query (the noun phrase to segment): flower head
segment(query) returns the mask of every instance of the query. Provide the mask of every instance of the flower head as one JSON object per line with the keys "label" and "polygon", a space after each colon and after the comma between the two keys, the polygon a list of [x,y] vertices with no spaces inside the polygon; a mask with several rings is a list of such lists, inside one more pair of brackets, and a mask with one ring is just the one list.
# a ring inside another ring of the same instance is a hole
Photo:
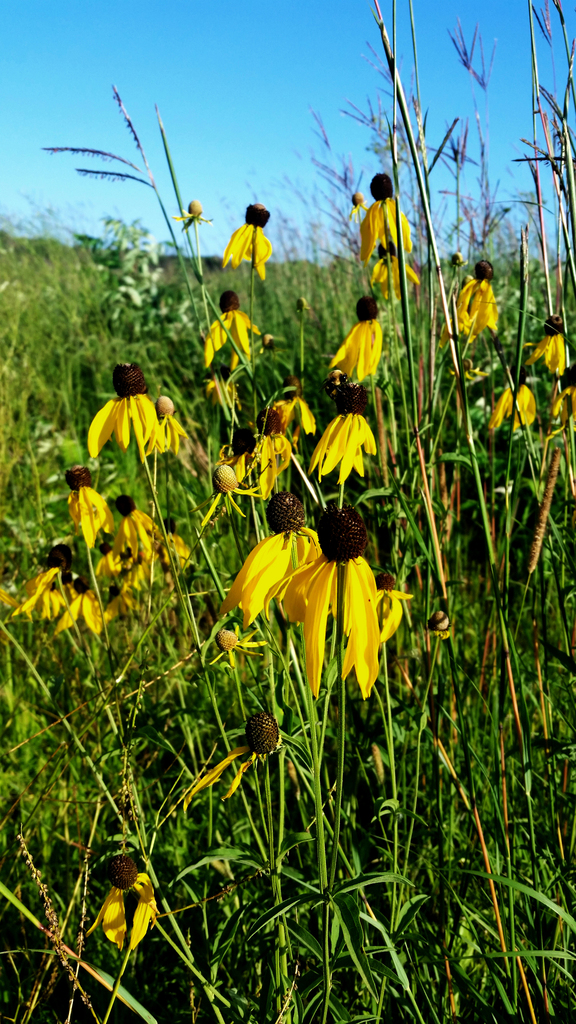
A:
{"label": "flower head", "polygon": [[274,402],[273,408],[280,413],[282,420],[282,432],[285,432],[288,426],[293,420],[296,410],[298,410],[302,428],[306,434],[317,432],[315,419],[308,405],[303,398],[303,388],[300,378],[294,375],[289,375],[283,379],[283,387],[292,389],[292,393],[286,393],[285,397]]}
{"label": "flower head", "polygon": [[263,281],[265,277],[265,264],[272,253],[272,245],[263,233],[262,229],[267,223],[270,217],[269,211],[260,203],[248,205],[246,210],[245,224],[232,234],[224,253],[222,266],[225,267],[229,260],[232,259],[232,268],[237,269],[243,259],[250,261],[254,260],[254,266]]}
{"label": "flower head", "polygon": [[252,467],[252,464],[256,457],[257,439],[250,428],[239,428],[233,433],[230,445],[224,445],[220,452],[218,464],[226,464],[233,468],[239,482],[243,480]]}
{"label": "flower head", "polygon": [[113,385],[118,397],[108,401],[92,420],[88,435],[88,449],[91,457],[96,458],[104,445],[114,433],[118,444],[123,452],[127,450],[130,440],[132,423],[142,462],[146,456],[144,447],[156,425],[156,413],[153,404],[147,396],[147,387],[144,375],[139,365],[128,363],[116,365],[113,372]]}
{"label": "flower head", "polygon": [[102,632],[103,627],[102,616],[99,602],[96,593],[90,589],[89,585],[83,577],[76,577],[72,584],[73,595],[64,613],[57,624],[54,635],[58,635],[62,631],[71,627],[79,618],[83,618],[91,631],[98,635]]}
{"label": "flower head", "polygon": [[[210,366],[214,357],[215,352],[220,350],[228,339],[228,332],[238,347],[243,351],[247,358],[250,358],[249,330],[260,335],[260,330],[251,322],[249,316],[240,310],[240,301],[237,293],[231,290],[227,290],[221,294],[219,303],[222,314],[221,320],[214,321],[205,340],[205,367]],[[234,351],[231,358],[230,370],[234,370],[238,363],[238,356]]]}
{"label": "flower head", "polygon": [[[457,309],[458,329],[460,333],[467,334],[472,342],[485,328],[496,330],[498,318],[498,311],[491,283],[494,274],[492,264],[486,260],[481,260],[475,264],[475,274],[463,286],[457,299]],[[448,329],[445,323],[440,340],[441,348],[445,345],[449,337]]]}
{"label": "flower head", "polygon": [[64,603],[59,592],[57,598],[53,589],[58,573],[64,574],[69,572],[72,562],[72,552],[69,546],[65,544],[56,544],[48,553],[46,561],[48,568],[26,583],[25,588],[28,596],[25,601],[16,605],[10,617],[25,613],[31,619],[31,613],[39,604],[42,612],[42,618],[52,618],[57,613]]}
{"label": "flower head", "polygon": [[555,313],[544,322],[544,338],[537,344],[533,353],[526,362],[527,366],[532,365],[544,355],[546,367],[553,373],[563,377],[566,367],[566,350],[564,336],[564,326],[562,317]]}
{"label": "flower head", "polygon": [[377,601],[380,611],[381,625],[380,642],[387,642],[398,628],[402,619],[403,613],[402,601],[411,600],[413,596],[394,589],[395,581],[394,577],[388,573],[381,573],[376,576]]}
{"label": "flower head", "polygon": [[266,609],[272,597],[283,601],[285,611],[290,621],[303,622],[308,676],[313,693],[318,696],[324,659],[326,626],[329,610],[335,618],[337,611],[337,565],[346,562],[343,603],[344,608],[343,635],[348,638],[343,667],[343,675],[345,679],[354,667],[363,698],[368,696],[378,675],[378,650],[380,631],[376,608],[377,600],[376,585],[370,567],[362,556],[368,540],[365,526],[360,516],[351,506],[338,507],[330,501],[318,524],[318,538],[322,553],[320,558],[288,573],[266,596]]}
{"label": "flower head", "polygon": [[351,221],[355,219],[359,223],[361,219],[360,211],[363,210],[367,212],[368,208],[365,203],[364,194],[358,191],[352,195],[352,209],[348,219]]}
{"label": "flower head", "polygon": [[257,759],[264,760],[270,754],[278,750],[282,742],[277,721],[275,717],[267,712],[261,712],[249,718],[246,724],[246,744],[230,751],[224,760],[208,771],[194,784],[186,794],[184,801],[184,811],[188,807],[193,797],[200,791],[213,785],[218,781],[225,770],[238,757],[250,752],[250,758],[241,765],[229,789],[222,799],[229,799],[239,786],[243,775]]}
{"label": "flower head", "polygon": [[259,412],[257,419],[257,427],[261,436],[258,445],[258,455],[260,464],[259,483],[262,497],[266,500],[271,493],[277,478],[289,465],[292,451],[292,446],[288,438],[284,437],[282,416],[278,410],[271,407],[267,407]]}
{"label": "flower head", "polygon": [[[246,517],[235,501],[231,494],[257,495],[257,491],[247,488],[240,488],[237,476],[233,468],[226,464],[218,464],[212,476],[213,491],[212,500],[208,511],[201,523],[202,529],[210,519],[223,498],[227,506],[231,505],[244,519]],[[194,510],[197,511],[211,500],[210,499]]]}
{"label": "flower head", "polygon": [[213,222],[202,217],[203,209],[201,202],[198,200],[194,200],[189,203],[187,211],[182,210],[182,216],[173,216],[172,219],[184,222],[183,227],[183,231],[188,231],[192,224],[200,222],[210,224]]}
{"label": "flower head", "polygon": [[104,619],[107,624],[117,617],[126,615],[137,606],[136,600],[132,594],[132,589],[130,583],[125,581],[121,587],[112,584],[109,589],[109,594],[110,600],[104,614]]}
{"label": "flower head", "polygon": [[356,366],[359,380],[363,380],[367,375],[375,373],[379,362],[382,350],[382,329],[377,320],[378,312],[377,304],[372,296],[363,296],[358,300],[356,308],[358,322],[351,328],[330,364],[330,369],[337,366],[349,377]]}
{"label": "flower head", "polygon": [[238,396],[238,389],[235,383],[229,380],[232,370],[225,364],[221,364],[219,368],[220,381],[212,369],[211,372],[211,379],[207,381],[205,391],[206,398],[210,399],[213,405],[220,404],[222,407],[227,406],[232,408],[235,404],[240,411],[242,406]]}
{"label": "flower head", "polygon": [[99,550],[102,556],[96,567],[96,577],[103,575],[111,577],[117,576],[121,572],[122,566],[122,559],[118,556],[114,555],[112,545],[107,542],[102,542],[99,546]]}
{"label": "flower head", "polygon": [[446,639],[449,637],[451,624],[448,615],[442,611],[437,611],[432,614],[428,621],[427,626],[428,630],[441,639]]}
{"label": "flower head", "polygon": [[298,498],[290,492],[278,492],[271,497],[266,510],[267,520],[274,535],[262,539],[247,557],[220,609],[221,616],[238,606],[244,613],[243,628],[247,628],[264,608],[267,593],[291,570],[294,544],[297,564],[302,565],[314,561],[320,553],[316,533],[305,528],[304,507]]}
{"label": "flower head", "polygon": [[338,484],[344,483],[354,468],[360,476],[364,476],[362,448],[369,454],[376,454],[375,440],[370,427],[362,414],[365,410],[368,398],[368,391],[361,385],[348,382],[336,388],[335,401],[339,415],[332,420],[324,432],[313,453],[309,469],[309,475],[317,467],[319,479],[330,472],[341,462]]}
{"label": "flower head", "polygon": [[[397,224],[397,201],[393,197],[393,184],[388,174],[381,173],[374,176],[371,182],[370,191],[375,201],[368,210],[361,224],[361,248],[360,257],[366,266],[378,241],[387,249],[390,242],[398,247]],[[401,224],[403,247],[405,252],[409,253],[412,248],[409,225],[405,215],[401,213]]]}
{"label": "flower head", "polygon": [[188,436],[174,416],[175,408],[174,404],[168,396],[160,396],[155,403],[155,408],[157,420],[149,440],[147,454],[151,453],[155,448],[162,453],[172,450],[176,456],[179,450],[180,438]]}
{"label": "flower head", "polygon": [[124,854],[119,854],[110,861],[108,868],[108,876],[112,887],[99,912],[96,920],[87,933],[87,938],[102,923],[104,932],[107,938],[122,950],[127,928],[124,904],[124,892],[133,888],[140,895],[134,915],[129,949],[134,949],[144,937],[150,924],[154,926],[157,914],[157,907],[151,882],[149,876],[143,872],[139,873],[136,865],[132,858]]}
{"label": "flower head", "polygon": [[237,625],[234,631],[224,628],[219,630],[215,637],[215,642],[220,652],[209,664],[214,664],[218,661],[225,655],[228,655],[229,663],[233,669],[235,666],[235,655],[238,650],[252,656],[263,656],[258,652],[251,649],[257,647],[266,645],[267,641],[252,641],[252,637],[256,634],[257,630],[252,631],[242,638],[239,637],[239,631]]}
{"label": "flower head", "polygon": [[560,393],[556,398],[553,406],[552,413],[554,417],[561,415],[562,428],[565,426],[571,412],[574,420],[576,421],[576,363],[569,368],[567,376],[568,384]]}
{"label": "flower head", "polygon": [[[517,411],[514,412],[514,431],[518,428],[521,422],[530,425],[536,417],[536,406],[534,396],[525,383],[526,379],[526,369],[521,366],[517,399],[517,405],[520,415],[520,419]],[[504,419],[511,416],[514,404],[513,393],[510,388],[506,388],[498,401],[492,414],[488,425],[489,429],[497,429],[502,423]]]}
{"label": "flower head", "polygon": [[68,500],[69,511],[77,532],[80,525],[87,545],[91,548],[95,547],[97,533],[101,529],[113,534],[114,528],[114,522],[112,514],[106,502],[92,487],[92,477],[89,469],[79,465],[75,465],[64,474],[66,481],[71,490]]}
{"label": "flower head", "polygon": [[140,543],[146,558],[151,559],[153,554],[152,543],[157,530],[151,518],[145,513],[138,510],[131,496],[122,494],[115,501],[117,510],[122,518],[113,546],[113,553],[115,557],[128,549],[133,557],[137,555]]}
{"label": "flower head", "polygon": [[[395,244],[389,242],[387,250],[383,245],[379,245],[378,252],[379,258],[374,267],[371,280],[372,285],[379,284],[384,298],[388,299],[389,294],[387,253],[389,254],[392,277],[396,298],[399,300],[401,296],[399,266]],[[418,285],[420,281],[417,275],[412,268],[405,264],[406,277],[415,284]]]}

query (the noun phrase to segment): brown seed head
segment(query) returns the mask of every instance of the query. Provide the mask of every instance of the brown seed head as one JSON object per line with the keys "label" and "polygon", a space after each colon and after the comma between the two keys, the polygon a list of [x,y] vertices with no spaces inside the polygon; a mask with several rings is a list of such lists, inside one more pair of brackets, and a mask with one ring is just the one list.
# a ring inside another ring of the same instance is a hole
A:
{"label": "brown seed head", "polygon": [[265,436],[269,436],[272,434],[278,434],[282,433],[282,418],[279,412],[272,408],[268,408],[261,410],[257,417],[257,429]]}
{"label": "brown seed head", "polygon": [[[61,581],[63,585],[68,585],[72,584],[73,580],[72,573],[68,571],[61,573]],[[56,589],[55,583],[53,585],[52,589]]]}
{"label": "brown seed head", "polygon": [[549,337],[564,333],[564,328],[563,319],[559,314],[554,314],[545,321],[544,327],[545,333]]}
{"label": "brown seed head", "polygon": [[47,557],[47,564],[49,568],[57,568],[64,572],[70,571],[72,559],[72,552],[69,546],[65,544],[57,544],[49,550]]}
{"label": "brown seed head", "polygon": [[[523,365],[520,369],[519,382],[519,386],[522,386],[526,384],[527,372]],[[513,380],[515,375],[513,372]]]}
{"label": "brown seed head", "polygon": [[227,652],[233,649],[238,642],[238,637],[234,631],[224,628],[219,630],[215,637],[215,641],[220,651]]}
{"label": "brown seed head", "polygon": [[138,364],[130,363],[116,364],[113,373],[113,386],[120,398],[125,398],[142,394],[146,394],[148,390],[143,372]]}
{"label": "brown seed head", "polygon": [[188,210],[191,216],[196,217],[202,216],[203,208],[202,203],[198,200],[194,200],[189,203]]}
{"label": "brown seed head", "polygon": [[84,578],[79,576],[75,579],[73,583],[73,587],[77,594],[81,595],[87,592],[90,588],[89,584]]}
{"label": "brown seed head", "polygon": [[395,581],[395,577],[389,573],[379,573],[375,579],[377,590],[390,591],[394,589]]}
{"label": "brown seed head", "polygon": [[249,428],[239,428],[233,433],[231,448],[234,456],[239,456],[246,453],[252,454],[256,446],[256,438]]}
{"label": "brown seed head", "polygon": [[120,590],[118,586],[112,584],[109,588],[109,596],[110,600],[112,600],[120,595]]}
{"label": "brown seed head", "polygon": [[245,220],[247,224],[262,228],[266,225],[270,217],[270,214],[263,204],[257,203],[248,206],[246,210]]}
{"label": "brown seed head", "polygon": [[340,385],[335,396],[335,401],[338,412],[342,415],[354,414],[358,414],[362,415],[365,411],[368,399],[368,391],[363,385],[349,382]]}
{"label": "brown seed head", "polygon": [[109,554],[112,550],[112,546],[108,543],[107,542],[103,542],[99,545],[99,549],[102,554],[105,555]]}
{"label": "brown seed head", "polygon": [[348,505],[338,508],[335,502],[329,502],[318,524],[318,535],[320,546],[324,555],[331,561],[342,562],[361,556],[365,550],[368,540],[366,528],[363,521],[355,509]]}
{"label": "brown seed head", "polygon": [[274,349],[274,336],[268,333],[262,336],[262,344],[264,349]]}
{"label": "brown seed head", "polygon": [[390,176],[384,173],[378,173],[373,178],[370,184],[370,191],[375,201],[380,201],[393,197],[393,185]]}
{"label": "brown seed head", "polygon": [[364,197],[363,193],[359,192],[355,192],[352,196],[352,203],[354,207],[361,206],[364,202]]}
{"label": "brown seed head", "polygon": [[167,416],[173,416],[175,412],[175,406],[171,399],[167,396],[159,396],[155,404],[156,412],[158,417]]}
{"label": "brown seed head", "polygon": [[177,531],[176,523],[173,517],[170,517],[170,519],[164,518],[163,522],[167,533],[174,535]]}
{"label": "brown seed head", "polygon": [[282,491],[271,496],[266,509],[266,518],[271,529],[276,534],[298,531],[305,523],[305,516],[303,504],[295,495],[287,491]]}
{"label": "brown seed head", "polygon": [[378,311],[377,303],[372,296],[363,296],[358,301],[356,307],[357,318],[361,322],[377,319]]}
{"label": "brown seed head", "polygon": [[220,308],[222,313],[226,313],[240,309],[240,303],[239,298],[236,292],[232,290],[227,290],[221,294],[219,302]]}
{"label": "brown seed head", "polygon": [[285,398],[289,400],[296,397],[302,397],[303,391],[301,379],[294,375],[287,375],[283,381],[283,387],[287,388],[290,387],[295,390],[285,394]]}
{"label": "brown seed head", "polygon": [[117,511],[124,517],[128,516],[131,512],[135,511],[136,507],[134,500],[130,496],[122,494],[123,495],[118,496],[115,502]]}
{"label": "brown seed head", "polygon": [[111,884],[117,888],[125,891],[132,887],[136,881],[138,874],[137,866],[132,858],[123,854],[113,857],[108,866],[108,877]]}
{"label": "brown seed head", "polygon": [[260,712],[249,719],[246,724],[246,737],[247,743],[253,753],[260,755],[265,755],[273,752],[279,747],[281,743],[278,723],[275,717],[267,712]]}
{"label": "brown seed head", "polygon": [[396,247],[392,241],[388,240],[388,248],[385,247],[380,243],[378,247],[378,255],[381,260],[385,258],[388,250],[391,256],[397,257],[397,252]]}
{"label": "brown seed head", "polygon": [[450,629],[450,621],[448,615],[443,611],[437,611],[432,614],[429,619],[427,625],[428,630],[435,632],[443,632]]}
{"label": "brown seed head", "polygon": [[77,490],[83,486],[92,487],[92,477],[89,469],[80,465],[75,465],[65,472],[65,477],[66,481],[71,490]]}
{"label": "brown seed head", "polygon": [[212,477],[213,486],[216,493],[226,494],[231,492],[238,488],[238,479],[232,467],[227,465],[221,465],[216,467]]}
{"label": "brown seed head", "polygon": [[463,367],[466,373],[467,372],[471,372],[473,368],[473,360],[469,359],[470,358],[465,358],[463,361]]}
{"label": "brown seed head", "polygon": [[480,260],[475,266],[475,278],[480,281],[486,280],[490,282],[493,278],[494,273],[492,264],[486,260]]}
{"label": "brown seed head", "polygon": [[222,363],[219,367],[219,372],[222,379],[225,383],[229,378],[232,372],[230,367]]}

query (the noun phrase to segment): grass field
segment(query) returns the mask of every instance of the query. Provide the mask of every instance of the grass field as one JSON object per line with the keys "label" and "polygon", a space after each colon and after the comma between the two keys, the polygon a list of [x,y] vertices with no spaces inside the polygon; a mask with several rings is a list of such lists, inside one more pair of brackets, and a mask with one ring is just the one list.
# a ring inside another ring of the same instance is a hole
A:
{"label": "grass field", "polygon": [[[539,150],[562,155],[533,165],[536,201],[542,181],[558,206],[546,221],[537,202],[527,209],[531,232],[483,216],[491,197],[483,164],[477,202],[436,233],[428,207],[430,163],[381,25],[398,117],[397,144],[387,135],[373,190],[350,226],[346,181],[333,203],[340,234],[331,240],[334,257],[269,261],[258,275],[261,210],[245,225],[254,254],[236,269],[201,259],[202,222],[195,207],[169,259],[139,226],[108,221],[102,239],[0,236],[1,736],[2,740],[0,1021],[209,1021],[271,1024],[349,1021],[570,1021],[574,1019],[575,702],[576,493],[571,324],[576,294],[574,144],[562,102],[541,120]],[[152,409],[136,377],[112,375],[118,363],[140,366],[152,401],[169,395],[184,433],[179,450],[139,453],[133,417],[126,452],[114,439],[88,450],[89,427],[101,408]],[[344,380],[323,384],[362,297],[370,360],[381,327],[382,355],[361,374],[357,360]],[[352,457],[365,416],[375,440],[340,484],[337,467],[308,470],[315,448],[332,419],[345,426],[340,455]],[[90,469],[92,488],[112,510],[89,548],[88,512],[76,531],[67,501],[88,486],[65,474],[77,465]],[[270,553],[256,615],[248,614],[257,587],[244,581],[242,607],[220,608],[242,566],[257,544]],[[321,543],[276,517],[288,491]],[[287,377],[298,376],[304,400],[287,427],[273,408],[297,395]],[[267,617],[263,598],[300,563],[303,586],[271,598]],[[237,339],[231,290],[260,332]],[[369,254],[368,217],[381,218],[388,252]],[[254,457],[243,480],[235,432],[249,428]],[[463,137],[450,136],[444,153],[459,171]],[[207,370],[204,349],[217,336],[224,342]],[[399,284],[384,297],[373,268]],[[110,892],[109,916],[87,936]],[[170,218],[184,205],[163,197]],[[412,242],[401,229],[401,210],[408,216]],[[222,800],[243,764],[234,794]],[[306,434],[307,407],[317,430]]]}

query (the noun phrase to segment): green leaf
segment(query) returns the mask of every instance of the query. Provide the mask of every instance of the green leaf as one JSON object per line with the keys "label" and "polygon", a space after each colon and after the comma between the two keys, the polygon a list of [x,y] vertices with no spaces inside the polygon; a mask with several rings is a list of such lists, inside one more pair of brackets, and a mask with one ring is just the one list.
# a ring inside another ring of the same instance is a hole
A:
{"label": "green leaf", "polygon": [[410,881],[402,876],[389,872],[366,875],[361,875],[354,878],[337,884],[334,888],[334,895],[351,892],[361,888],[376,884],[386,884],[390,882],[412,885]]}
{"label": "green leaf", "polygon": [[430,896],[424,895],[418,895],[413,897],[405,903],[403,905],[398,916],[397,926],[394,935],[394,940],[397,941],[400,935],[404,932],[421,908],[422,904],[428,900]]}
{"label": "green leaf", "polygon": [[351,957],[364,983],[374,998],[378,998],[368,959],[364,950],[364,938],[357,907],[354,897],[345,893],[339,893],[331,902],[342,929],[344,940]]}
{"label": "green leaf", "polygon": [[576,675],[576,661],[571,656],[543,640],[541,640],[542,645],[544,646],[550,657],[559,661],[571,674]]}
{"label": "green leaf", "polygon": [[254,853],[250,848],[216,847],[208,851],[206,855],[198,861],[184,868],[169,885],[172,885],[179,881],[188,874],[207,864],[217,859],[233,861],[235,860],[242,861],[246,864],[257,868],[261,868],[262,864],[254,858]]}
{"label": "green leaf", "polygon": [[272,908],[258,918],[247,937],[246,941],[250,941],[252,937],[268,924],[292,909],[297,906],[301,906],[307,903],[311,903],[315,905],[322,902],[322,897],[316,894],[311,895],[288,898],[278,905]]}
{"label": "green leaf", "polygon": [[312,841],[314,837],[308,832],[295,832],[293,833],[288,833],[285,837],[281,845],[279,852],[279,856],[282,857],[291,849],[301,843],[304,843]]}
{"label": "green leaf", "polygon": [[311,934],[309,930],[303,927],[299,924],[291,921],[289,924],[289,929],[295,937],[298,943],[312,952],[319,962],[322,962],[323,956],[321,947],[317,939]]}
{"label": "green leaf", "polygon": [[472,472],[472,468],[470,460],[468,456],[454,452],[447,452],[444,453],[436,459],[436,463],[445,462],[454,462],[463,464]]}
{"label": "green leaf", "polygon": [[396,978],[405,990],[410,989],[410,983],[398,955],[396,948],[387,931],[384,925],[380,920],[361,912],[359,917],[378,930],[383,937],[386,948],[391,958],[396,971]]}
{"label": "green leaf", "polygon": [[[122,1000],[125,1004],[149,1024],[158,1024],[157,1019],[139,1003],[139,1001],[126,990],[121,984],[118,991],[118,998]],[[101,968],[93,965],[89,965],[107,982],[112,990],[116,979]]]}
{"label": "green leaf", "polygon": [[162,748],[177,756],[177,753],[174,748],[165,737],[164,737],[151,725],[140,727],[136,732],[136,736],[150,740],[155,746]]}
{"label": "green leaf", "polygon": [[563,908],[543,894],[529,886],[506,877],[481,871],[465,870],[465,873],[469,873],[507,886],[522,893],[539,902],[546,907],[553,913],[562,918],[569,926],[573,933],[576,933],[576,920]]}
{"label": "green leaf", "polygon": [[390,496],[394,493],[393,488],[389,487],[388,488],[372,489],[366,490],[361,497],[356,500],[356,505],[358,505],[373,499],[380,497]]}

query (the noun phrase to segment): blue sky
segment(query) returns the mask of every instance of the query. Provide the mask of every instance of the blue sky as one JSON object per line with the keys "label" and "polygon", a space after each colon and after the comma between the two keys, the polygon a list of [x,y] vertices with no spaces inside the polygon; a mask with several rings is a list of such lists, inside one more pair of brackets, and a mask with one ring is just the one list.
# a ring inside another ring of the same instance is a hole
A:
{"label": "blue sky", "polygon": [[[250,201],[263,201],[277,217],[281,211],[299,223],[304,213],[287,178],[309,197],[319,182],[310,154],[319,149],[310,108],[321,114],[335,154],[350,154],[365,183],[378,167],[368,149],[368,131],[341,113],[348,101],[365,108],[367,96],[374,100],[381,80],[363,56],[370,57],[369,42],[379,51],[379,36],[366,0],[291,0],[283,4],[266,0],[161,0],[49,0],[11,0],[0,16],[3,52],[0,64],[2,162],[0,168],[0,213],[19,220],[39,219],[46,210],[54,210],[66,227],[97,233],[101,217],[139,218],[161,240],[167,234],[152,191],[134,183],[115,184],[83,178],[75,173],[75,166],[110,167],[69,155],[49,157],[40,147],[52,145],[89,146],[113,151],[141,165],[140,159],[113,102],[111,86],[114,82],[135,124],[165,199],[173,203],[155,118],[154,103],[160,108],[185,198],[200,198],[214,226],[206,231],[205,251],[218,252]],[[489,94],[491,179],[500,181],[500,198],[516,197],[518,189],[531,187],[524,167],[510,162],[519,153],[519,138],[531,135],[530,57],[527,3],[484,0],[482,6],[461,0],[414,0],[423,108],[428,111],[429,144],[437,144],[453,117],[474,117],[469,75],[459,64],[449,35],[459,16],[468,42],[479,19],[487,61],[494,41],[498,42]],[[412,59],[407,0],[398,0],[398,45],[405,83],[410,83]],[[553,88],[549,49],[537,27],[542,82]],[[559,26],[553,15],[559,88],[563,88],[565,69]],[[391,31],[391,4],[384,2],[381,10]],[[435,191],[448,184],[446,175],[439,172]],[[477,187],[472,169],[465,184],[473,192]],[[484,114],[484,96],[477,88],[480,111]],[[569,33],[575,16],[566,10]]]}

